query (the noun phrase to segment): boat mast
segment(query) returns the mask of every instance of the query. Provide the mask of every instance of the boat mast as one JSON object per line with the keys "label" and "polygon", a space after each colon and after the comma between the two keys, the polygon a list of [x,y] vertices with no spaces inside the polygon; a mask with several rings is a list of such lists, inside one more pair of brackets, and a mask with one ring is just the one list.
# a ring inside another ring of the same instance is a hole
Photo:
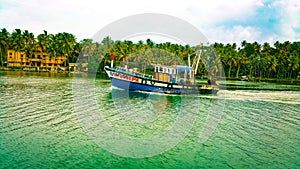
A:
{"label": "boat mast", "polygon": [[111,68],[113,68],[114,56],[112,53],[111,58]]}
{"label": "boat mast", "polygon": [[190,64],[190,55],[188,53],[188,67],[192,66]]}
{"label": "boat mast", "polygon": [[193,71],[194,69],[194,75],[198,74],[197,73],[198,65],[199,65],[200,57],[202,52],[203,46],[201,42],[200,44],[200,49],[201,50],[197,51],[196,56],[193,61],[192,68]]}

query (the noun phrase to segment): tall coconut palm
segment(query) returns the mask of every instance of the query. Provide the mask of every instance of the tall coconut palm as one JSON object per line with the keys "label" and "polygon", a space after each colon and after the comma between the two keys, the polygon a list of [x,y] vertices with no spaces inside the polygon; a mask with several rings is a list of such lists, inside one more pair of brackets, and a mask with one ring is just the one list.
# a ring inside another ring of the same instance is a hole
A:
{"label": "tall coconut palm", "polygon": [[24,40],[24,50],[27,56],[31,56],[34,52],[36,49],[36,41],[33,33],[31,33],[27,30],[25,30],[22,35]]}
{"label": "tall coconut palm", "polygon": [[[299,55],[295,50],[289,57],[288,62],[288,66],[290,70],[290,74],[289,78],[292,78],[293,72],[299,69],[300,65],[298,64],[300,64],[300,60]],[[299,70],[297,73],[297,77],[298,75]]]}
{"label": "tall coconut palm", "polygon": [[37,45],[38,51],[39,49],[42,53],[46,53],[47,52],[47,48],[49,47],[51,39],[50,40],[51,35],[50,37],[45,29],[43,34],[39,34],[37,37]]}
{"label": "tall coconut palm", "polygon": [[246,58],[245,52],[244,54],[243,52],[239,50],[237,53],[236,63],[237,67],[236,76],[234,77],[238,78],[239,76],[239,74],[241,67],[244,65]]}
{"label": "tall coconut palm", "polygon": [[8,31],[4,28],[2,28],[0,34],[0,59],[1,65],[2,67],[5,59],[6,61],[5,57],[6,58],[5,56],[7,55],[7,51],[9,47],[9,35],[10,35]]}
{"label": "tall coconut palm", "polygon": [[268,72],[267,75],[268,78],[270,78],[270,76],[274,73],[275,75],[277,68],[277,60],[275,56],[271,55],[267,57],[266,67]]}
{"label": "tall coconut palm", "polygon": [[230,79],[231,75],[231,71],[233,67],[234,68],[236,65],[237,67],[237,57],[236,44],[230,45],[231,44],[227,44],[225,48],[226,48],[226,52],[228,57],[227,59],[227,63],[229,66],[228,76]]}
{"label": "tall coconut palm", "polygon": [[50,58],[55,58],[57,56],[58,52],[58,46],[56,42],[56,36],[52,34],[48,35],[49,37],[49,41],[47,43],[47,47],[45,48],[47,53],[48,54]]}
{"label": "tall coconut palm", "polygon": [[112,38],[108,36],[104,38],[101,43],[105,46],[108,51],[114,44],[114,41],[111,39]]}
{"label": "tall coconut palm", "polygon": [[58,50],[57,53],[62,56],[66,56],[67,60],[65,62],[65,68],[67,65],[68,62],[69,64],[69,60],[74,49],[74,46],[76,42],[75,36],[72,34],[68,34],[70,33],[62,32],[64,33],[59,33],[55,35],[55,41],[57,49]]}
{"label": "tall coconut palm", "polygon": [[24,39],[22,35],[22,31],[19,29],[15,29],[12,33],[10,37],[10,42],[11,46],[9,47],[15,51],[14,54],[14,60],[16,60],[16,55],[20,53],[22,51],[24,51],[25,44]]}

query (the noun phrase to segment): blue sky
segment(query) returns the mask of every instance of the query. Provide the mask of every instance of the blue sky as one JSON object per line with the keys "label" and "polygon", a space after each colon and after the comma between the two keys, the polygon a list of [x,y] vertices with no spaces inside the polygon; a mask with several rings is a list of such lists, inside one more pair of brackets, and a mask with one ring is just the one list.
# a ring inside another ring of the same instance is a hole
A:
{"label": "blue sky", "polygon": [[278,7],[274,7],[260,6],[262,7],[257,7],[254,14],[245,17],[241,19],[235,20],[236,19],[228,20],[224,21],[218,24],[218,26],[223,26],[227,28],[228,29],[230,29],[237,25],[240,25],[244,27],[249,27],[247,26],[258,28],[261,32],[261,33],[267,36],[272,35],[273,33],[277,34],[280,33],[279,26],[280,28],[281,17],[283,16],[277,15],[280,13],[280,9]]}
{"label": "blue sky", "polygon": [[50,33],[67,32],[74,34],[78,40],[86,38],[90,38],[99,30],[108,24],[126,16],[143,13],[159,13],[171,15],[185,20],[195,26],[208,38],[210,42],[236,43],[240,44],[241,41],[246,40],[252,42],[254,41],[274,43],[276,41],[300,41],[300,0],[239,0],[211,0],[207,1],[195,0],[172,0],[156,0],[150,1],[128,0],[124,1],[116,0],[103,1],[95,0],[63,0],[59,1],[49,0],[0,0],[0,28],[7,28],[10,32],[17,28],[24,30],[26,29],[37,35],[46,30]]}

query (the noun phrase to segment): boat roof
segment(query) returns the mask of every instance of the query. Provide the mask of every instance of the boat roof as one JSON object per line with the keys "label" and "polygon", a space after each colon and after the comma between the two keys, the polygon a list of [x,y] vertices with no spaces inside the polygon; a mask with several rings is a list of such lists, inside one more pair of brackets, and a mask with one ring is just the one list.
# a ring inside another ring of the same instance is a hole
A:
{"label": "boat roof", "polygon": [[159,66],[169,68],[174,68],[180,70],[192,70],[192,67],[181,65],[175,65],[169,66],[157,64],[153,64],[153,66]]}
{"label": "boat roof", "polygon": [[192,70],[192,68],[188,66],[178,65],[176,65],[177,69],[180,70]]}

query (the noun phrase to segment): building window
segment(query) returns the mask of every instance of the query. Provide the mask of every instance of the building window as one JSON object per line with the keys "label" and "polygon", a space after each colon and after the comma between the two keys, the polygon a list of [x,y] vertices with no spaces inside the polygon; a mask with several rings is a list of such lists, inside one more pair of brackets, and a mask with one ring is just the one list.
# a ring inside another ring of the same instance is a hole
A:
{"label": "building window", "polygon": [[41,55],[38,55],[38,59],[42,58],[41,57]]}
{"label": "building window", "polygon": [[20,57],[23,58],[23,54],[21,54]]}
{"label": "building window", "polygon": [[49,66],[52,66],[52,64],[49,64]]}
{"label": "building window", "polygon": [[9,55],[12,55],[12,52],[10,52]]}

